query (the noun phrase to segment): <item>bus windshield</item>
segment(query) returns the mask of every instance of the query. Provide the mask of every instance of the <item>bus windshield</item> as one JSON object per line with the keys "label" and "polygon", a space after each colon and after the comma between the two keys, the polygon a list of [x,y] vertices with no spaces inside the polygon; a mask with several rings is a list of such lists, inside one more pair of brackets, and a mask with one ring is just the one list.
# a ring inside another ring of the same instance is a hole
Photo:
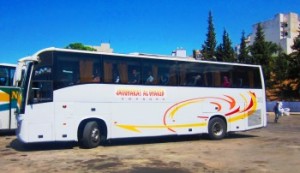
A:
{"label": "bus windshield", "polygon": [[0,64],[0,86],[13,86],[13,82],[15,70],[15,65]]}

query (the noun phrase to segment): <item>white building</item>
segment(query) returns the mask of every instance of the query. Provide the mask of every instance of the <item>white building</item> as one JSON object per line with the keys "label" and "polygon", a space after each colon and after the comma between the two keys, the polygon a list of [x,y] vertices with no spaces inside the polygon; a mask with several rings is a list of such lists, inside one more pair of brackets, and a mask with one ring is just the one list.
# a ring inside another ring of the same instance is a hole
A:
{"label": "white building", "polygon": [[177,48],[176,50],[172,51],[172,56],[181,57],[187,57],[186,50],[182,48]]}
{"label": "white building", "polygon": [[90,46],[95,49],[96,49],[97,52],[103,52],[112,53],[113,51],[113,49],[111,48],[109,43],[101,43],[101,45],[99,46]]}
{"label": "white building", "polygon": [[[279,13],[272,19],[260,23],[263,29],[265,36],[265,40],[273,42],[281,46],[285,53],[290,54],[294,50],[290,49],[294,42],[294,38],[298,36],[299,33],[300,21],[299,15],[295,13],[291,13],[285,14]],[[250,36],[250,45],[252,45],[255,39],[256,31],[258,24],[258,23],[253,25],[253,31],[251,35]]]}

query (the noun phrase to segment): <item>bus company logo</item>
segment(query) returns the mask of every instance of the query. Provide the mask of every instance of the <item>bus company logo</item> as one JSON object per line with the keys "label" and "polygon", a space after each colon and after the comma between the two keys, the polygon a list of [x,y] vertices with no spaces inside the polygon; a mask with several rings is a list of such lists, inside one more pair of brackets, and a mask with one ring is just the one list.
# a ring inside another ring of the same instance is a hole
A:
{"label": "bus company logo", "polygon": [[165,90],[163,89],[146,89],[128,88],[120,88],[116,89],[115,95],[119,97],[164,97],[165,95]]}

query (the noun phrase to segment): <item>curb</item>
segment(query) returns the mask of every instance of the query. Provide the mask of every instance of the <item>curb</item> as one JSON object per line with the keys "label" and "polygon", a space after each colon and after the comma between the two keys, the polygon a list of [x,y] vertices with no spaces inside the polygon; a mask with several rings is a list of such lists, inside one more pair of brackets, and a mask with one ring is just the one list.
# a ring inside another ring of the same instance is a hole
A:
{"label": "curb", "polygon": [[[300,112],[290,112],[290,115],[300,115]],[[270,114],[274,114],[274,112],[267,112],[268,116]]]}

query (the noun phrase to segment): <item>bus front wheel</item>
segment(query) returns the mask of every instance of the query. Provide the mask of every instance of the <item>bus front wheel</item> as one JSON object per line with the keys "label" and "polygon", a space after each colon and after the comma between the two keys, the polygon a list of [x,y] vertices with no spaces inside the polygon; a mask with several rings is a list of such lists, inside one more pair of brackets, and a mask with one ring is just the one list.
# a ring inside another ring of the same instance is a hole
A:
{"label": "bus front wheel", "polygon": [[223,119],[222,119],[218,117],[217,117],[210,120],[208,130],[209,135],[210,139],[214,140],[218,140],[223,139],[227,132],[227,129],[226,124]]}
{"label": "bus front wheel", "polygon": [[97,147],[100,143],[100,129],[98,124],[94,121],[89,121],[91,122],[87,122],[83,130],[82,138],[81,143],[82,147],[85,148],[93,148]]}

